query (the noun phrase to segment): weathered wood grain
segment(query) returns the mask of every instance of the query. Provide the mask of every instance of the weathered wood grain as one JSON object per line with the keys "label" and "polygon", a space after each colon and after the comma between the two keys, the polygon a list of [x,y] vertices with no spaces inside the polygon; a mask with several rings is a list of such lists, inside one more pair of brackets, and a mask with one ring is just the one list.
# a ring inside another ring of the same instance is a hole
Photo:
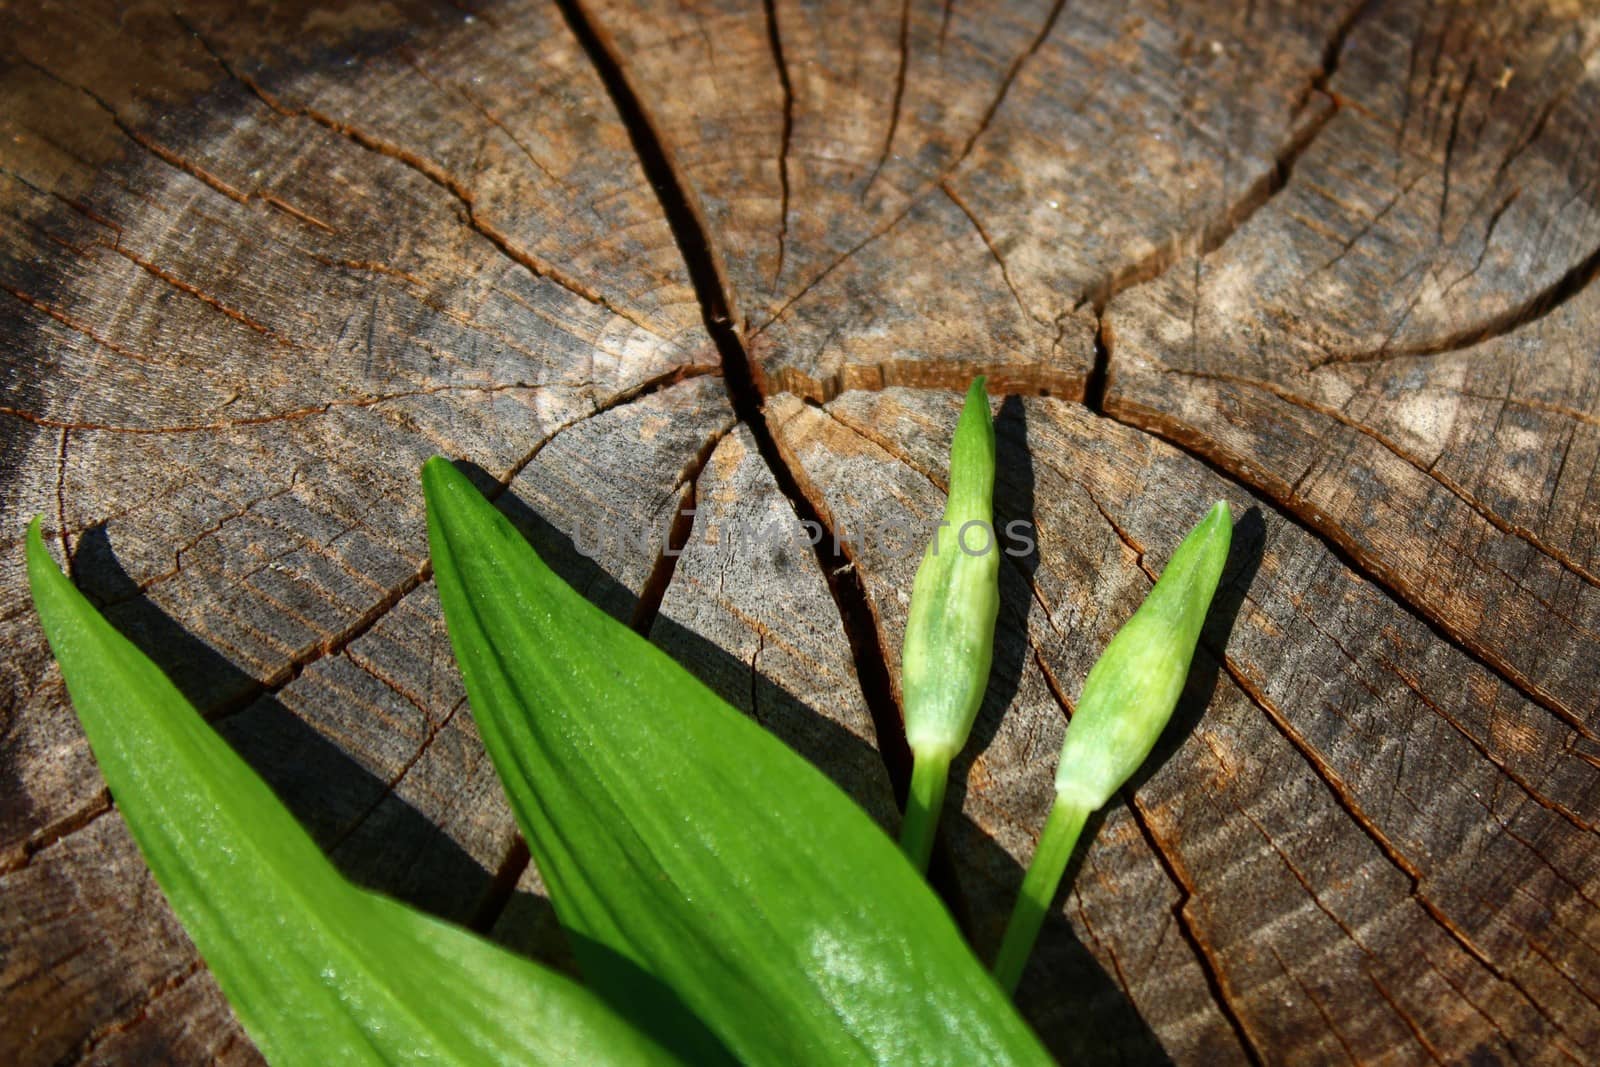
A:
{"label": "weathered wood grain", "polygon": [[[857,679],[848,641],[824,575],[817,570],[809,539],[822,531],[807,530],[778,487],[748,429],[741,427],[719,443],[696,482],[693,524],[650,632],[651,638],[737,708],[742,709],[824,770],[890,833],[898,831],[899,818],[886,767],[878,751],[875,725]],[[782,803],[781,788],[775,791],[774,803]]]}
{"label": "weathered wood grain", "polygon": [[1286,504],[1461,644],[1594,742],[1593,654],[1600,600],[1593,560],[1598,526],[1587,500],[1594,464],[1596,265],[1595,155],[1585,148],[1600,82],[1593,60],[1600,21],[1547,20],[1542,6],[1488,4],[1459,10],[1387,7],[1354,25],[1330,88],[1345,103],[1303,155],[1285,189],[1224,246],[1118,298],[1106,320],[1112,344],[1107,410],[1205,453]]}
{"label": "weathered wood grain", "polygon": [[[75,725],[24,594],[20,530],[38,512],[80,585],[205,708],[351,876],[558,964],[573,966],[466,711],[428,574],[416,468],[436,451],[460,458],[564,576],[817,762],[892,832],[905,755],[895,707],[898,651],[920,537],[942,508],[948,435],[970,374],[990,373],[1000,439],[999,519],[1029,521],[1035,546],[1004,565],[996,669],[971,750],[958,766],[934,877],[981,955],[992,953],[1050,799],[1054,754],[1086,669],[1208,504],[1227,498],[1239,518],[1234,555],[1173,731],[1095,827],[1024,982],[1020,1006],[1064,1062],[1590,1062],[1600,1044],[1600,769],[1596,489],[1598,15],[1572,1],[1300,3],[642,3],[632,0],[157,5],[100,1],[0,7],[0,896],[0,1060],[21,1063],[258,1062],[144,868]],[[740,541],[743,529],[815,517],[824,546]]]}

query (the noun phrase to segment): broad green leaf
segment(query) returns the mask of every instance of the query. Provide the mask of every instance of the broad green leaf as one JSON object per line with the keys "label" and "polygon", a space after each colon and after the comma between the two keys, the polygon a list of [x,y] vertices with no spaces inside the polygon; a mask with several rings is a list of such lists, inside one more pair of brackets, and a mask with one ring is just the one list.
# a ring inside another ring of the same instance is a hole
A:
{"label": "broad green leaf", "polygon": [[[821,773],[719,698],[652,645],[584,600],[545,565],[509,522],[449,463],[437,456],[424,466],[430,544],[438,589],[475,718],[591,987],[618,1005],[661,1004],[663,985],[709,1028],[728,1053],[749,1065],[1049,1063],[1040,1045],[965,944],[945,910],[886,835]],[[660,1010],[648,1026],[665,1040],[684,1040],[673,1020]]]}
{"label": "broad green leaf", "polygon": [[675,1062],[588,992],[569,980],[471,934],[351,884],[341,876],[265,784],[206,723],[154,663],[103,619],[53,563],[34,519],[27,536],[27,561],[34,602],[77,712],[116,803],[165,894],[256,1045],[273,1065],[394,1064],[658,1064]]}

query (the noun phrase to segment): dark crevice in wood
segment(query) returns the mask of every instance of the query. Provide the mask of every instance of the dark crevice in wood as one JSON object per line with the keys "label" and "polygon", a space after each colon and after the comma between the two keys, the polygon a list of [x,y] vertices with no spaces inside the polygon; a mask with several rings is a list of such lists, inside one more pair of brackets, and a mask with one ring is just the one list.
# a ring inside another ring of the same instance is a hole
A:
{"label": "dark crevice in wood", "polygon": [[1387,343],[1374,350],[1345,354],[1330,354],[1307,365],[1313,370],[1332,364],[1373,364],[1396,358],[1439,355],[1462,351],[1512,333],[1553,313],[1590,286],[1600,275],[1600,247],[1597,247],[1550,284],[1517,304],[1487,319],[1428,342],[1403,346],[1392,346]]}
{"label": "dark crevice in wood", "polygon": [[131,1030],[145,1019],[156,1002],[168,994],[178,989],[202,971],[203,964],[200,956],[192,954],[190,959],[181,967],[146,986],[128,1003],[122,1006],[124,1011],[114,1020],[91,1033],[71,1052],[57,1062],[64,1064],[91,1062],[94,1053],[106,1040]]}
{"label": "dark crevice in wood", "polygon": [[617,304],[592,287],[516,244],[509,235],[482,217],[472,190],[432,160],[375,136],[350,123],[339,120],[309,105],[291,106],[270,93],[253,77],[235,69],[199,32],[185,23],[186,27],[222,70],[272,111],[285,117],[304,118],[341,136],[361,148],[397,161],[450,194],[459,205],[467,227],[485,239],[503,255],[539,278],[547,280],[586,301],[626,320],[646,332],[659,336],[659,332],[636,314]]}
{"label": "dark crevice in wood", "polygon": [[[1298,974],[1289,965],[1275,946],[1268,945],[1268,950],[1281,973],[1293,981],[1307,1001],[1313,1005],[1327,1030],[1336,1040],[1349,1063],[1355,1067],[1361,1067],[1362,1061],[1341,1030],[1323,1002]],[[1391,1000],[1390,1007],[1395,1007]]]}
{"label": "dark crevice in wood", "polygon": [[468,928],[484,936],[489,936],[501,916],[514,897],[517,885],[531,864],[531,853],[523,837],[518,832],[502,859],[471,918],[466,924]]}
{"label": "dark crevice in wood", "polygon": [[0,859],[0,876],[7,875],[28,865],[36,855],[90,825],[100,817],[113,809],[113,802],[108,790],[102,787],[89,803],[36,832],[9,855]]}
{"label": "dark crevice in wood", "polygon": [[1096,315],[1096,330],[1094,336],[1094,359],[1083,389],[1083,405],[1094,414],[1103,415],[1109,370],[1110,350],[1103,311]]}
{"label": "dark crevice in wood", "polygon": [[[1101,283],[1085,291],[1074,308],[1089,307],[1099,314],[1120,293],[1161,276],[1176,263],[1189,256],[1204,257],[1220,248],[1287,186],[1300,159],[1341,109],[1341,99],[1328,89],[1348,37],[1363,14],[1373,6],[1372,0],[1363,0],[1345,15],[1324,47],[1318,67],[1291,108],[1289,137],[1274,153],[1271,166],[1216,217],[1196,231],[1171,237],[1154,251],[1110,273]],[[1321,109],[1305,120],[1308,108]]]}
{"label": "dark crevice in wood", "polygon": [[65,571],[69,579],[75,578],[74,562],[67,521],[66,490],[69,444],[71,429],[67,427],[62,427],[57,458],[57,471],[55,491],[57,518],[57,536],[60,542]]}
{"label": "dark crevice in wood", "polygon": [[667,145],[628,80],[618,49],[578,0],[556,0],[562,18],[594,68],[628,136],[644,175],[655,193],[686,266],[708,330],[724,359],[724,374],[728,375],[728,344],[739,345],[732,326],[735,312],[728,294],[733,292],[703,213],[687,182],[680,178],[678,166],[668,153]]}
{"label": "dark crevice in wood", "polygon": [[1286,500],[1250,463],[1235,458],[1214,456],[1206,441],[1186,430],[1163,413],[1137,405],[1114,401],[1104,413],[1108,418],[1156,437],[1181,451],[1224,480],[1272,503],[1276,514],[1322,544],[1344,566],[1384,593],[1393,603],[1439,639],[1589,740],[1600,740],[1580,716],[1548,694],[1496,651],[1476,645],[1469,636],[1457,632],[1446,620],[1430,611],[1423,599],[1412,595],[1404,582],[1379,560],[1369,557],[1352,538],[1315,509],[1289,495]]}
{"label": "dark crevice in wood", "polygon": [[[282,667],[263,682],[246,690],[223,705],[209,710],[207,717],[215,722],[247,707],[259,699],[278,695],[314,663],[341,652],[369,631],[409,593],[432,577],[431,560],[385,594],[348,626]],[[583,416],[557,427],[514,463],[486,494],[490,501],[498,500],[521,472],[557,436],[598,416],[696,375],[685,375],[685,368],[674,369],[621,393]]]}
{"label": "dark crevice in wood", "polygon": [[1315,92],[1329,93],[1331,80],[1337,72],[1344,49],[1355,26],[1365,14],[1375,6],[1375,0],[1359,0],[1349,8],[1322,49],[1319,68],[1302,95],[1299,106],[1303,107]]}
{"label": "dark crevice in wood", "polygon": [[1376,442],[1393,455],[1439,484],[1479,516],[1500,532],[1525,543],[1587,584],[1600,587],[1600,578],[1560,549],[1548,544],[1533,531],[1504,519],[1470,493],[1464,486],[1438,471],[1435,463],[1426,463],[1414,456],[1385,434],[1349,416],[1337,408],[1310,400],[1269,381],[1228,374],[1168,368],[1167,373],[1204,380],[1217,381],[1264,391],[1287,403],[1333,420]]}
{"label": "dark crevice in wood", "polygon": [[1529,780],[1515,771],[1482,740],[1451,714],[1445,706],[1433,700],[1423,689],[1419,679],[1385,657],[1381,665],[1396,677],[1416,698],[1447,723],[1471,745],[1484,760],[1520,788],[1527,797],[1542,807],[1562,817],[1576,828],[1586,833],[1600,832],[1600,827],[1584,819],[1578,812],[1564,804],[1541,794]]}
{"label": "dark crevice in wood", "polygon": [[679,506],[667,531],[666,541],[639,592],[630,621],[631,628],[648,639],[676,570],[677,563],[691,537],[698,503],[698,480],[712,454],[732,427],[728,425],[709,436],[674,488],[681,493]]}
{"label": "dark crevice in wood", "polygon": [[[1421,888],[1425,877],[1421,870],[1401,852],[1349,792],[1337,773],[1293,727],[1271,701],[1244,675],[1233,661],[1220,651],[1206,646],[1206,652],[1219,662],[1236,687],[1261,709],[1278,732],[1312,769],[1338,806],[1374,845],[1382,856],[1408,880],[1408,895],[1458,946],[1499,980],[1515,988],[1524,999],[1534,1005],[1533,997],[1510,975]],[[1363,952],[1370,956],[1371,952],[1342,921],[1329,913],[1330,917]],[[1545,861],[1555,875],[1564,879],[1561,871]],[[1307,894],[1315,895],[1310,885],[1306,884]]]}
{"label": "dark crevice in wood", "polygon": [[900,120],[909,62],[909,36],[911,0],[902,0],[899,23],[898,42],[899,58],[888,126],[881,152],[862,190],[861,199],[866,199],[890,155]]}
{"label": "dark crevice in wood", "polygon": [[998,247],[977,216],[966,202],[955,190],[948,180],[941,180],[939,187],[946,196],[965,216],[978,234],[1000,271],[1003,280],[1022,315],[1050,328],[1055,325],[1032,311],[1027,305],[1011,277],[1010,270]]}
{"label": "dark crevice in wood", "polygon": [[162,282],[210,307],[226,317],[267,338],[284,347],[298,349],[302,347],[269,327],[257,321],[241,310],[232,307],[206,291],[126,249],[119,242],[112,245],[112,250]]}
{"label": "dark crevice in wood", "polygon": [[[335,836],[323,846],[324,853],[331,855],[364,824],[397,789],[402,781],[430,749],[435,740],[450,724],[462,708],[466,706],[466,697],[461,697],[438,723],[430,725],[425,735],[413,753],[384,784],[384,788]],[[402,692],[380,676],[364,669],[358,662],[357,667],[387,686],[416,707],[427,718],[422,705],[408,694]]]}
{"label": "dark crevice in wood", "polygon": [[316,644],[275,671],[260,684],[207,711],[207,719],[215,722],[245,709],[260,699],[275,697],[302,675],[311,665],[341,652],[367,633],[407,595],[431,577],[431,563],[427,563],[390,590],[348,625],[326,639]]}
{"label": "dark crevice in wood", "polygon": [[1204,977],[1213,1002],[1230,1027],[1253,1067],[1262,1067],[1274,1059],[1263,1050],[1264,1042],[1252,1034],[1242,1015],[1235,1006],[1224,979],[1228,971],[1226,965],[1196,928],[1189,913],[1190,904],[1195,900],[1194,886],[1180,865],[1165,849],[1135,799],[1126,795],[1124,789],[1122,799],[1141,835],[1168,879],[1177,889],[1180,898],[1172,905],[1172,914],[1178,931],[1189,947]]}
{"label": "dark crevice in wood", "polygon": [[979,139],[988,128],[1025,63],[1037,53],[1049,36],[1066,4],[1066,0],[1055,0],[1054,4],[1026,49],[1015,57],[1007,70],[997,91],[971,134],[963,145],[956,159],[946,171],[946,176],[968,157]]}
{"label": "dark crevice in wood", "polygon": [[794,93],[782,44],[775,0],[764,0],[768,42],[783,95],[783,117],[779,161],[780,201],[780,224],[776,262],[771,287],[775,292],[781,280],[787,247],[790,188],[789,160],[793,129]]}
{"label": "dark crevice in wood", "polygon": [[[1197,230],[1173,235],[1154,251],[1112,272],[1099,284],[1085,291],[1074,306],[1101,312],[1120,293],[1158,278],[1178,262],[1190,256],[1204,257],[1222,247],[1262,209],[1287,187],[1296,164],[1331,121],[1339,109],[1335,99],[1314,89],[1312,99],[1320,104],[1321,110],[1311,119],[1302,123],[1276,152],[1269,167],[1217,216]],[[1296,107],[1302,113],[1310,103]]]}
{"label": "dark crevice in wood", "polygon": [[[0,292],[6,293],[33,310],[54,320],[71,331],[85,337],[115,354],[133,362],[147,365],[155,362],[151,357],[127,348],[99,334],[86,324],[78,322],[61,309],[20,289],[0,283]],[[17,408],[0,408],[0,412],[22,415]],[[46,424],[38,416],[30,420]]]}
{"label": "dark crevice in wood", "polygon": [[1461,118],[1469,91],[1477,71],[1477,57],[1473,56],[1469,61],[1460,89],[1456,93],[1456,100],[1444,148],[1443,160],[1440,169],[1442,187],[1436,225],[1436,237],[1441,244],[1444,240],[1444,234],[1452,188],[1451,176],[1454,157],[1459,137]]}
{"label": "dark crevice in wood", "polygon": [[[1056,0],[1041,28],[1024,51],[1014,58],[1000,86],[974,129],[955,156],[930,183],[908,198],[906,204],[883,225],[867,235],[832,261],[787,299],[754,330],[757,335],[783,317],[787,310],[832,273],[868,245],[884,236],[900,224],[912,210],[938,191],[938,186],[947,181],[970,155],[980,137],[989,126],[1024,63],[1035,54],[1049,35],[1066,1]],[[791,388],[782,384],[779,388],[824,401],[837,394],[837,388],[832,392]]]}
{"label": "dark crevice in wood", "polygon": [[839,612],[849,642],[860,687],[874,723],[877,745],[898,798],[904,798],[909,783],[910,757],[876,622],[860,576],[823,514],[803,488],[794,468],[782,453],[766,419],[755,366],[734,325],[728,285],[703,217],[691,200],[685,183],[627,78],[617,52],[576,0],[557,0],[564,18],[594,65],[632,141],[635,151],[667,218],[700,304],[704,324],[721,357],[724,378],[737,419],[749,428],[758,451],[798,518],[824,531],[813,550]]}

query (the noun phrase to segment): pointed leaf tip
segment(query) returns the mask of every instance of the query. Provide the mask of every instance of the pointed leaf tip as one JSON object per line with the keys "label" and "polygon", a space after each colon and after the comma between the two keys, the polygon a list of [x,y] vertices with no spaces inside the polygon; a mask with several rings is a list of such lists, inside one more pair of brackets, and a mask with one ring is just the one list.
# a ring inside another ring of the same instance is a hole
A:
{"label": "pointed leaf tip", "polygon": [[469,1064],[677,1063],[589,992],[567,978],[462,930],[345,881],[264,782],[202,718],[153,661],[102,617],[54,563],[36,517],[27,528],[26,557],[34,603],[75,708],[117,807],[160,887],[254,1042],[273,1065],[428,1063],[465,1067]]}
{"label": "pointed leaf tip", "polygon": [[[868,816],[813,767],[638,635],[594,606],[551,571],[496,508],[437,464],[429,466],[429,528],[439,595],[476,721],[554,905],[590,985],[691,1061],[805,1064],[1043,1064],[1047,1055],[973,955],[942,905]],[[698,1017],[709,1033],[684,1028]]]}

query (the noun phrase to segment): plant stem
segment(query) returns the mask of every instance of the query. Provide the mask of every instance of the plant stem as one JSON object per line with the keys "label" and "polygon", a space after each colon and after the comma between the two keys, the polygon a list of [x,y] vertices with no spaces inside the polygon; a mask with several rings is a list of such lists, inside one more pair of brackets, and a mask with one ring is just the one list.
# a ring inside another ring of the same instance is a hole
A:
{"label": "plant stem", "polygon": [[926,871],[946,791],[950,759],[948,755],[925,753],[913,755],[913,770],[901,834],[901,846],[914,867],[920,872]]}
{"label": "plant stem", "polygon": [[1014,992],[1036,940],[1044,918],[1050,907],[1076,843],[1090,811],[1078,805],[1066,802],[1058,797],[1051,810],[1025,877],[993,969],[994,977],[1009,994]]}

